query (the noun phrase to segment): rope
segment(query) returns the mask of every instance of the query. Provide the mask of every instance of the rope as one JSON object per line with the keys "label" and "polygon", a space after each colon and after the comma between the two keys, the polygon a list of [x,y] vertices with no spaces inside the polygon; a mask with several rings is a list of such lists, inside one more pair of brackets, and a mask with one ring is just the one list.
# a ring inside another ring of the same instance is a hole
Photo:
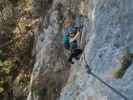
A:
{"label": "rope", "polygon": [[90,74],[91,75],[102,83],[109,88],[118,95],[122,97],[123,98],[125,99],[123,100],[130,100],[126,97],[128,96],[126,96],[113,87],[107,83],[102,79],[99,77],[97,76],[99,75],[97,75],[91,71],[91,70],[88,64],[87,63],[86,58],[85,60],[85,55],[84,53],[84,58],[83,58],[85,62],[88,74]]}

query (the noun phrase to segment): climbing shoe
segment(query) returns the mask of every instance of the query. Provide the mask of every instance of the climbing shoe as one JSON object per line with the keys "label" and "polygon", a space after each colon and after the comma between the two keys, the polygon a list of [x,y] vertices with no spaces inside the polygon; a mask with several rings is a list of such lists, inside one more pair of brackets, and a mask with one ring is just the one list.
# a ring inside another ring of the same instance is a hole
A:
{"label": "climbing shoe", "polygon": [[69,59],[68,61],[70,64],[74,64],[74,62],[73,61]]}

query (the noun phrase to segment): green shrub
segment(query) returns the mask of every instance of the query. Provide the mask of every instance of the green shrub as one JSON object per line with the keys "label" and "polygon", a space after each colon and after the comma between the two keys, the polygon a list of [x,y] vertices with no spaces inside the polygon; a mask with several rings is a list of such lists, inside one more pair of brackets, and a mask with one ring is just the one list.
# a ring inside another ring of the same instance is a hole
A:
{"label": "green shrub", "polygon": [[0,60],[0,94],[4,92],[5,90],[3,86],[4,86],[4,82],[5,84],[8,80],[9,82],[9,78],[11,70],[11,69],[13,66],[13,64],[11,60],[7,60],[3,61]]}
{"label": "green shrub", "polygon": [[132,63],[132,54],[127,53],[125,56],[123,56],[121,63],[121,67],[120,68],[116,70],[114,74],[116,78],[122,78],[126,71]]}

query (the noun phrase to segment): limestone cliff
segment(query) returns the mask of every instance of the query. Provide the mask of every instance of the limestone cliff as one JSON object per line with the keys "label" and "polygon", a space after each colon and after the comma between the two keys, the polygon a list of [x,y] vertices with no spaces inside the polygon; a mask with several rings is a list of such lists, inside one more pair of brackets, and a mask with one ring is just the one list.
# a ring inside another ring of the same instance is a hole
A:
{"label": "limestone cliff", "polygon": [[[81,100],[126,100],[99,81],[94,77],[87,73],[86,63],[88,64],[93,72],[108,84],[109,84],[129,99],[127,100],[133,100],[133,96],[132,94],[133,90],[132,85],[133,87],[133,67],[132,62],[133,58],[133,32],[133,24],[132,20],[133,14],[133,0],[49,0],[33,0],[33,4],[37,4],[34,9],[35,14],[39,13],[41,17],[42,26],[42,30],[37,33],[36,38],[36,42],[34,50],[36,57],[36,63],[35,63],[31,79],[31,84],[28,100]],[[67,56],[66,50],[63,47],[62,36],[63,38],[63,20],[66,15],[65,10],[70,9],[75,15],[82,14],[83,16],[83,27],[81,39],[81,46],[84,50],[83,54],[80,60],[70,67],[66,60]],[[40,4],[42,4],[42,8],[38,8]],[[46,6],[47,3],[48,9]],[[54,93],[54,95],[51,94]]]}

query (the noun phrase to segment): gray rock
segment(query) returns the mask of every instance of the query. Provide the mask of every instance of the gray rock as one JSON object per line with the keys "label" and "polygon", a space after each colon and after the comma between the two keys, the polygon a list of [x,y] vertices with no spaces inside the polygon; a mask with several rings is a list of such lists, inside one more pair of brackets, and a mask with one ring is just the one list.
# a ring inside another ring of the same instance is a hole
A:
{"label": "gray rock", "polygon": [[[76,15],[82,12],[84,16],[83,28],[82,33],[80,46],[84,49],[83,55],[80,61],[73,65],[71,67],[69,78],[67,82],[61,92],[58,100],[117,100],[125,100],[121,96],[117,94],[94,77],[87,73],[87,69],[85,66],[85,60],[92,70],[92,72],[99,76],[102,79],[116,89],[126,96],[129,100],[133,100],[133,87],[132,89],[133,83],[133,67],[132,63],[133,45],[133,24],[132,20],[133,16],[133,1],[131,0],[72,0],[54,0],[52,4],[50,4],[52,8],[48,8],[44,15],[48,15],[49,19],[46,23],[47,28],[43,30],[45,31],[39,37],[45,39],[41,42],[38,37],[36,45],[36,51],[39,53],[36,53],[36,62],[35,66],[31,80],[31,88],[35,84],[38,79],[40,84],[44,82],[39,78],[41,77],[45,77],[45,73],[46,73],[50,70],[57,71],[65,68],[63,67],[67,62],[66,60],[67,54],[63,48],[62,40],[63,32],[63,28],[61,23],[62,21],[62,16],[65,16],[66,9],[71,9],[74,14]],[[39,95],[35,95],[31,89],[27,100],[43,100],[43,98],[39,99]],[[115,74],[120,69],[122,69],[126,67],[125,71],[120,78],[114,78]],[[57,6],[60,2],[63,7],[59,10]],[[80,7],[80,4],[85,5]],[[61,9],[62,13],[59,12]]]}
{"label": "gray rock", "polygon": [[[100,77],[106,82],[116,89],[129,98],[129,100],[133,100],[132,91],[133,91],[132,86],[132,71],[133,67],[131,63],[122,78],[118,79],[112,79],[112,77],[115,71],[116,70],[120,67],[122,67],[122,60],[123,56],[125,56],[124,50],[127,50],[132,56],[132,48],[133,36],[132,31],[133,21],[132,23],[131,18],[133,11],[133,7],[131,6],[133,3],[131,0],[100,0],[99,1],[93,8],[91,13],[94,21],[91,25],[94,25],[91,32],[93,32],[91,37],[87,37],[83,39],[90,38],[85,47],[85,49],[84,53],[86,57],[86,60],[88,64],[91,68],[94,73]],[[105,97],[108,100],[124,100],[123,98],[114,92],[109,88],[107,87],[92,76],[88,74],[88,77],[86,72],[82,70],[86,70],[84,63],[81,67],[79,64],[80,69],[77,69],[77,66],[73,68],[70,76],[75,78],[68,78],[70,79],[67,84],[62,91],[61,95],[60,100],[92,100],[91,96],[95,98],[97,100],[106,100]],[[84,61],[83,59],[80,63],[82,64]],[[78,95],[74,95],[77,93],[78,91]],[[131,62],[132,64],[132,59]]]}

